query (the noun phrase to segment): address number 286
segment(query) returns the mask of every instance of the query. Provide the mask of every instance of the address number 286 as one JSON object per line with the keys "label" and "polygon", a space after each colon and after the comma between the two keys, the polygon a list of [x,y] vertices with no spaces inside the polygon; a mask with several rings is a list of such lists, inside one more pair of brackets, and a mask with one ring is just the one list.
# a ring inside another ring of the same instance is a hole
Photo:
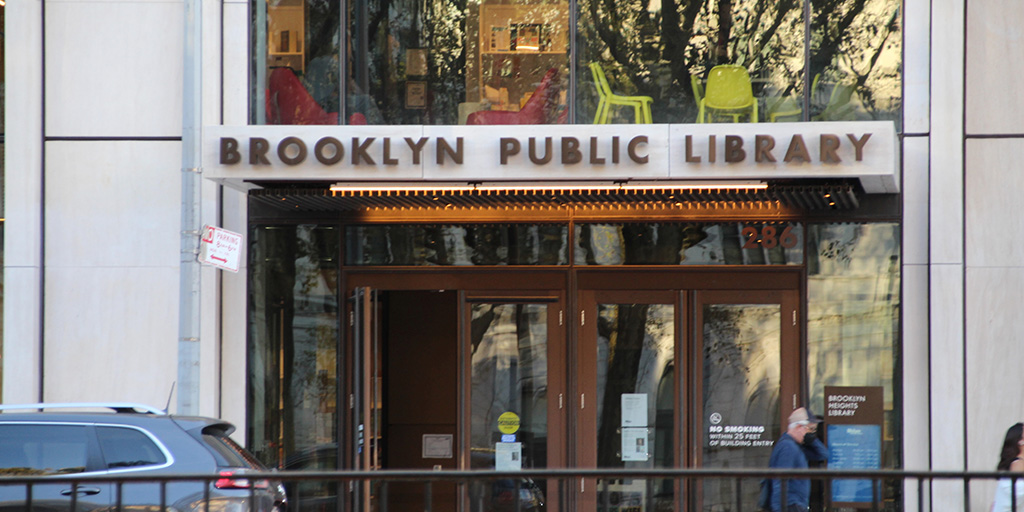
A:
{"label": "address number 286", "polygon": [[743,247],[745,249],[772,249],[778,246],[785,248],[791,248],[795,247],[798,241],[797,235],[792,232],[792,226],[786,226],[780,233],[775,225],[765,225],[759,230],[754,227],[743,227],[741,234],[745,240]]}

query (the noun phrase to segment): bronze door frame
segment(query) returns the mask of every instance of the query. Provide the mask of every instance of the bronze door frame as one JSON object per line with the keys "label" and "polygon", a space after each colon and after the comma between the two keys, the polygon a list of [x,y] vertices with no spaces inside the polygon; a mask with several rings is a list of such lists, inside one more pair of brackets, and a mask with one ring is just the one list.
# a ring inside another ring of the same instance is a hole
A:
{"label": "bronze door frame", "polygon": [[[802,369],[804,325],[805,270],[801,267],[675,267],[658,266],[570,267],[525,267],[417,268],[343,267],[341,279],[342,292],[350,299],[357,288],[377,290],[456,290],[459,297],[460,347],[467,343],[468,305],[472,302],[537,299],[557,302],[564,316],[564,324],[557,327],[565,343],[556,359],[550,360],[550,373],[564,392],[563,412],[549,417],[549,467],[586,467],[587,450],[580,447],[597,433],[583,430],[597,428],[580,413],[580,390],[595,384],[593,371],[583,370],[585,356],[580,349],[589,327],[579,322],[581,314],[602,300],[628,300],[644,303],[674,303],[676,314],[676,365],[675,385],[677,414],[675,457],[677,466],[699,467],[700,419],[700,382],[695,380],[696,354],[698,315],[700,300],[733,295],[739,299],[752,294],[778,297],[785,310],[793,309],[794,323],[784,322],[783,373],[794,377],[782,385],[781,397],[794,396],[798,405],[805,398],[806,378]],[[468,386],[468,363],[465,350],[460,350],[459,445],[462,450],[460,467],[468,468]],[[350,371],[354,357],[351,325],[346,327],[343,345],[345,395],[356,392]],[[588,509],[597,501],[577,493],[568,493],[567,507]],[[344,417],[338,431],[341,439],[352,440],[356,426]],[[781,418],[792,410],[790,399],[780,399]],[[677,488],[676,499],[680,506],[689,505],[687,496]],[[352,303],[348,301],[345,318],[350,318]],[[348,453],[355,453],[356,446],[347,446]],[[596,310],[584,313],[596,315]]]}

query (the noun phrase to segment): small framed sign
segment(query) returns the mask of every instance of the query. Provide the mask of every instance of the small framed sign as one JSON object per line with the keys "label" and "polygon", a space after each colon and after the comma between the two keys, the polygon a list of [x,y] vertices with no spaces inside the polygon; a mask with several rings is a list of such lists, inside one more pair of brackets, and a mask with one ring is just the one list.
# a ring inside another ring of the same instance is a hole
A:
{"label": "small framed sign", "polygon": [[427,100],[427,83],[422,81],[406,81],[406,108],[413,109],[421,109],[426,108]]}

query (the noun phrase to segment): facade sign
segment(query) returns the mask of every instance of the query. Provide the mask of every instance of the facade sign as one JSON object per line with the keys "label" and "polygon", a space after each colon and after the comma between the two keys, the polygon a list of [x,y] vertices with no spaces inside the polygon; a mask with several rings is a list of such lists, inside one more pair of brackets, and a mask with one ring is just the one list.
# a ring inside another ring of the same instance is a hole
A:
{"label": "facade sign", "polygon": [[[881,447],[884,415],[883,408],[883,387],[853,387],[825,386],[825,421],[829,454],[828,464],[831,469],[881,469]],[[834,506],[853,508],[870,508],[876,501],[872,499],[873,485],[870,479],[834,480],[831,487],[831,500]]]}
{"label": "facade sign", "polygon": [[898,193],[897,139],[893,122],[818,122],[814,123],[615,125],[436,126],[211,126],[204,128],[204,177],[243,187],[246,181],[300,180],[413,184],[512,181],[733,180],[800,178],[858,178],[868,193]]}

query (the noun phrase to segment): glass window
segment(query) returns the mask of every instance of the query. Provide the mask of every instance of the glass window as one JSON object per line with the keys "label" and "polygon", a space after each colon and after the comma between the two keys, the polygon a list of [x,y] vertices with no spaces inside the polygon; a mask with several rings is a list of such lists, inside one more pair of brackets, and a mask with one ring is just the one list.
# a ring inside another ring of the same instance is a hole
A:
{"label": "glass window", "polygon": [[254,109],[257,124],[542,124],[567,122],[566,98],[570,86],[576,91],[575,123],[617,123],[767,122],[825,120],[900,119],[901,17],[900,0],[677,0],[580,0],[577,5],[575,38],[571,38],[571,14],[568,0],[395,1],[385,0],[254,0]]}
{"label": "glass window", "polygon": [[[548,355],[547,322],[548,306],[544,304],[512,304],[478,303],[471,306],[471,428],[470,434],[471,452],[471,469],[538,469],[547,467],[548,437],[547,397]],[[499,510],[503,503],[513,501],[518,493],[521,510],[535,510],[544,503],[546,481],[500,479],[490,482],[475,482],[470,488],[471,511]],[[507,418],[513,418],[520,426],[511,434],[499,425]],[[502,448],[510,448],[512,463],[504,462]]]}
{"label": "glass window", "polygon": [[813,224],[808,226],[807,292],[808,296],[807,359],[812,411],[824,411],[824,386],[882,386],[884,399],[885,429],[883,433],[883,468],[899,468],[898,397],[895,386],[899,329],[900,287],[900,227],[897,223],[840,224]]}
{"label": "glass window", "polygon": [[899,121],[899,111],[901,104],[901,63],[902,41],[900,1],[891,0],[811,0],[812,16],[810,37],[812,42],[808,75],[811,81],[811,112],[813,120],[830,121],[869,120],[878,119]]}
{"label": "glass window", "polygon": [[580,265],[797,265],[803,262],[802,225],[795,223],[733,223],[711,224],[687,223],[637,223],[633,224],[580,224],[576,226],[575,264]]}
{"label": "glass window", "polygon": [[[674,438],[676,423],[674,415],[675,391],[675,344],[676,322],[674,306],[670,304],[598,304],[596,349],[597,465],[601,468],[651,469],[677,467]],[[667,479],[601,479],[597,481],[599,511],[626,510],[671,510],[675,499],[675,489],[672,481]]]}
{"label": "glass window", "polygon": [[87,427],[78,425],[0,424],[0,475],[47,475],[80,473],[86,471],[88,456],[88,436]]}
{"label": "glass window", "polygon": [[564,265],[568,263],[568,228],[564,225],[383,225],[351,226],[346,229],[346,265],[461,266],[484,265]]}
{"label": "glass window", "polygon": [[337,347],[340,342],[338,284],[340,244],[339,230],[329,226],[299,225],[295,226],[253,226],[250,231],[249,262],[249,400],[248,437],[252,452],[266,465],[276,467],[282,465],[288,456],[309,447],[337,442]]}
{"label": "glass window", "polygon": [[151,438],[141,431],[129,428],[115,427],[97,427],[96,431],[107,468],[116,469],[158,465],[165,464],[167,460],[162,450],[155,444]]}
{"label": "glass window", "polygon": [[[600,1],[580,0],[578,42],[580,59],[576,64],[579,78],[576,122],[597,122],[596,112],[603,103],[596,87],[599,80],[590,64],[597,64],[616,94],[651,98],[654,123],[728,122],[773,122],[811,120],[898,119],[900,87],[900,2],[896,0],[814,0],[766,2],[759,0]],[[635,114],[628,108],[615,108],[610,122],[635,122]]]}

